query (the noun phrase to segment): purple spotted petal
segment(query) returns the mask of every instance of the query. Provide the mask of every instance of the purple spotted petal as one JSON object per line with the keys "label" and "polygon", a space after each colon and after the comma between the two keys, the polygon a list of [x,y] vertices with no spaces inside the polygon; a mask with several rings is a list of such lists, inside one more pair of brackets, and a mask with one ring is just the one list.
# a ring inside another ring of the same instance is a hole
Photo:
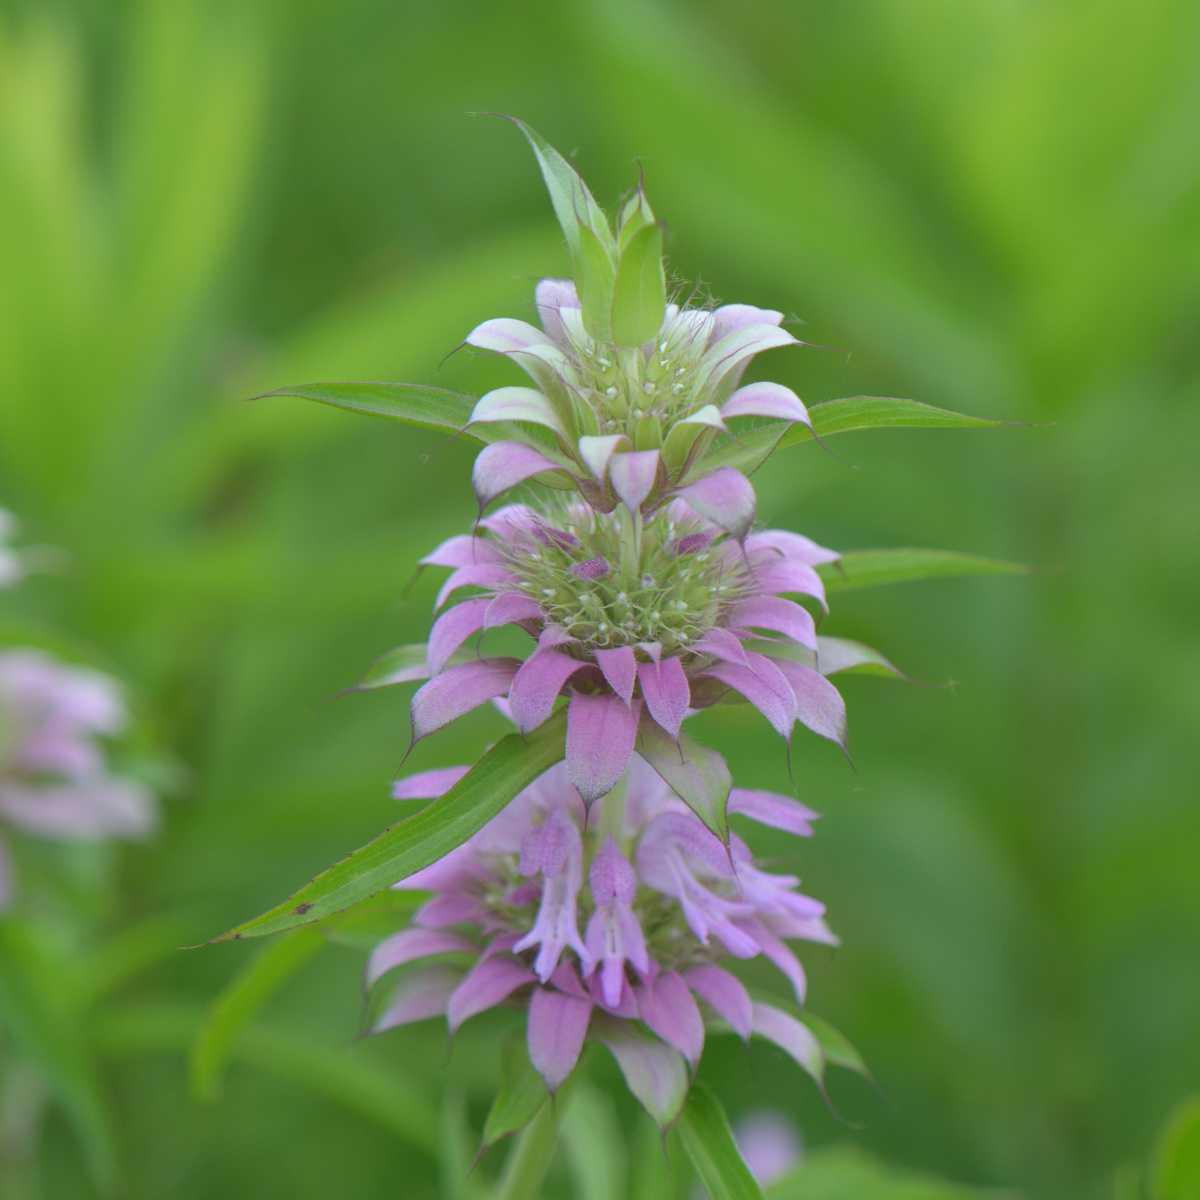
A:
{"label": "purple spotted petal", "polygon": [[544,472],[561,470],[560,466],[529,446],[515,442],[498,442],[485,447],[476,458],[472,474],[473,486],[481,510],[495,498],[516,485]]}
{"label": "purple spotted petal", "polygon": [[727,809],[729,813],[739,813],[759,823],[791,833],[797,836],[813,836],[812,822],[820,815],[792,798],[768,791],[740,789],[735,788],[730,791]]}
{"label": "purple spotted petal", "polygon": [[565,332],[560,311],[565,308],[579,309],[581,305],[575,285],[570,279],[544,278],[537,283],[535,291],[535,302],[541,324],[548,336],[561,345],[565,342]]}
{"label": "purple spotted petal", "polygon": [[738,602],[731,609],[727,618],[731,627],[743,629],[753,627],[779,633],[814,651],[818,645],[814,618],[803,606],[778,596],[761,596]]}
{"label": "purple spotted petal", "polygon": [[420,772],[396,781],[392,787],[392,798],[397,800],[418,799],[432,799],[441,796],[466,775],[470,768],[466,766],[453,766]]}
{"label": "purple spotted petal", "polygon": [[778,668],[787,678],[795,697],[797,718],[812,731],[836,743],[844,749],[846,744],[846,713],[844,701],[835,687],[816,670],[788,660],[775,660]]}
{"label": "purple spotted petal", "polygon": [[520,665],[516,659],[495,658],[460,664],[446,670],[422,686],[413,697],[411,706],[413,737],[417,741],[489,700],[508,691]]}
{"label": "purple spotted petal", "polygon": [[616,694],[628,704],[631,700],[637,673],[637,661],[633,648],[629,646],[614,647],[595,651],[595,658],[605,679]]}
{"label": "purple spotted petal", "polygon": [[592,1007],[589,1001],[546,988],[536,988],[531,996],[527,1025],[527,1042],[531,1062],[552,1093],[567,1079],[577,1063],[586,1035]]}
{"label": "purple spotted petal", "polygon": [[713,322],[710,340],[715,343],[730,333],[749,326],[760,325],[777,325],[782,321],[783,315],[780,311],[762,309],[751,305],[739,303],[719,306],[713,314]]}
{"label": "purple spotted petal", "polygon": [[699,1061],[704,1041],[704,1026],[700,1012],[683,978],[677,972],[668,972],[646,981],[637,991],[639,1010],[642,1019],[652,1031],[683,1054],[694,1068]]}
{"label": "purple spotted petal", "polygon": [[521,731],[527,733],[541,725],[550,715],[556,700],[567,680],[586,664],[552,648],[542,648],[535,651],[520,667],[513,678],[508,698],[513,717]]}
{"label": "purple spotted petal", "polygon": [[368,989],[385,974],[396,967],[420,959],[457,951],[470,952],[475,949],[473,943],[455,934],[430,929],[410,927],[402,930],[378,944],[370,955],[365,974],[365,985]]}
{"label": "purple spotted petal", "polygon": [[494,597],[485,611],[483,625],[485,629],[523,621],[540,619],[542,615],[541,607],[533,599],[518,592],[505,592]]}
{"label": "purple spotted petal", "polygon": [[811,426],[809,415],[804,405],[792,390],[780,384],[768,382],[758,382],[739,388],[721,408],[721,415],[726,418],[741,416],[757,416],[792,421]]}
{"label": "purple spotted petal", "polygon": [[480,962],[462,980],[449,997],[446,1010],[449,1028],[453,1034],[467,1019],[499,1004],[520,987],[536,981],[533,972],[515,959],[506,957],[493,957]]}
{"label": "purple spotted petal", "polygon": [[770,552],[794,559],[807,566],[815,566],[836,561],[841,556],[835,551],[827,548],[800,534],[781,530],[766,530],[752,533],[746,540],[745,547],[747,554],[753,561],[762,552]]}
{"label": "purple spotted petal", "polygon": [[500,552],[487,540],[466,535],[456,535],[443,542],[430,553],[420,560],[422,565],[460,567],[501,562]]}
{"label": "purple spotted petal", "polygon": [[704,1001],[744,1039],[749,1038],[752,1028],[752,1001],[745,987],[737,977],[722,968],[711,965],[700,965],[691,968],[684,973],[684,980],[694,993]]}
{"label": "purple spotted petal", "polygon": [[370,1028],[375,1033],[438,1016],[445,1012],[448,1000],[461,978],[459,973],[449,968],[435,966],[416,971],[401,982],[386,1009]]}
{"label": "purple spotted petal", "polygon": [[673,738],[678,738],[682,722],[690,704],[690,691],[687,678],[681,663],[677,657],[669,657],[656,662],[638,662],[637,672],[643,698],[652,718]]}
{"label": "purple spotted petal", "polygon": [[453,654],[469,638],[483,627],[486,612],[493,601],[491,597],[479,597],[466,600],[443,613],[435,622],[431,630],[427,647],[428,667],[431,675],[438,674]]}
{"label": "purple spotted petal", "polygon": [[722,467],[703,478],[681,489],[678,494],[697,514],[740,539],[747,535],[754,521],[756,502],[754,490],[744,475],[733,467]]}
{"label": "purple spotted petal", "polygon": [[611,573],[611,565],[607,559],[601,555],[573,565],[570,569],[572,574],[581,579],[591,581],[603,578]]}
{"label": "purple spotted petal", "polygon": [[638,722],[637,710],[613,694],[590,695],[576,694],[570,700],[566,741],[566,760],[569,779],[588,805],[612,789],[625,770],[633,751]]}
{"label": "purple spotted petal", "polygon": [[614,455],[609,464],[609,474],[612,485],[618,496],[630,511],[637,512],[654,488],[659,466],[659,452],[655,450],[645,450]]}
{"label": "purple spotted petal", "polygon": [[753,1010],[754,1033],[770,1040],[783,1049],[811,1076],[819,1082],[823,1079],[825,1058],[819,1044],[813,1034],[800,1021],[779,1009],[765,1003],[755,1003]]}

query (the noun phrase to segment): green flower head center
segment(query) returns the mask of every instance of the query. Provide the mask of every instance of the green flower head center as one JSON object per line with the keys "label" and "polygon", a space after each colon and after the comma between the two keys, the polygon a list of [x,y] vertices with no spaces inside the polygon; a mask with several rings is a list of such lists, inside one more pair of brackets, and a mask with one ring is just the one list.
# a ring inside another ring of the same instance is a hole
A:
{"label": "green flower head center", "polygon": [[546,524],[538,537],[507,545],[508,565],[523,592],[540,604],[547,622],[558,625],[585,649],[601,649],[647,642],[658,642],[666,654],[688,648],[721,622],[725,609],[747,593],[747,573],[739,558],[702,532],[696,522],[674,520],[665,508],[643,521],[622,508],[605,515],[575,504],[562,519]]}

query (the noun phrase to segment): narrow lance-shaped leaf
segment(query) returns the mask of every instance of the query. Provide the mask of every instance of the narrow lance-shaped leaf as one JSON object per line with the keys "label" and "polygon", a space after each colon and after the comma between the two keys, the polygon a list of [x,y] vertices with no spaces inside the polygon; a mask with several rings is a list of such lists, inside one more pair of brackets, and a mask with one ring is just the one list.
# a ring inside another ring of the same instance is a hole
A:
{"label": "narrow lance-shaped leaf", "polygon": [[371,690],[426,679],[428,675],[428,651],[425,643],[415,643],[396,647],[382,655],[370,666],[360,681],[349,690],[355,691]]}
{"label": "narrow lance-shaped leaf", "polygon": [[222,990],[210,1008],[191,1048],[189,1059],[189,1071],[192,1094],[197,1100],[212,1101],[219,1097],[223,1072],[239,1035],[268,1000],[326,944],[316,929],[298,929],[261,950]]}
{"label": "narrow lance-shaped leaf", "polygon": [[517,1034],[506,1042],[502,1055],[500,1084],[485,1121],[482,1149],[486,1150],[503,1138],[525,1127],[533,1118],[548,1098],[548,1092],[542,1079],[530,1061],[525,1036]]}
{"label": "narrow lance-shaped leaf", "polygon": [[951,551],[915,548],[849,551],[836,561],[817,568],[828,591],[845,591],[897,583],[966,576],[1028,574],[1029,568],[1022,564]]}
{"label": "narrow lance-shaped leaf", "polygon": [[394,420],[407,425],[465,437],[474,441],[491,440],[487,432],[478,427],[463,431],[477,402],[476,397],[435,387],[394,382],[324,382],[282,387],[259,395],[253,399],[292,397],[306,399],[356,413]]}
{"label": "narrow lance-shaped leaf", "polygon": [[467,840],[503,809],[510,800],[563,757],[565,715],[559,714],[529,737],[511,733],[494,746],[450,791],[407,819],[396,824],[319,875],[284,902],[221,935],[216,941],[262,936],[283,931],[327,917],[385,889],[439,859]]}
{"label": "narrow lance-shaped leaf", "polygon": [[762,1200],[761,1189],[740,1153],[720,1102],[703,1083],[693,1083],[677,1126],[680,1141],[712,1200]]}
{"label": "narrow lance-shaped leaf", "polygon": [[1200,1097],[1193,1097],[1176,1109],[1156,1149],[1153,1170],[1153,1200],[1191,1200],[1200,1195]]}
{"label": "narrow lance-shaped leaf", "polygon": [[636,347],[654,338],[662,326],[666,300],[665,278],[662,261],[663,239],[661,227],[649,225],[633,236],[622,250],[616,276],[612,301],[612,334],[619,346]]}

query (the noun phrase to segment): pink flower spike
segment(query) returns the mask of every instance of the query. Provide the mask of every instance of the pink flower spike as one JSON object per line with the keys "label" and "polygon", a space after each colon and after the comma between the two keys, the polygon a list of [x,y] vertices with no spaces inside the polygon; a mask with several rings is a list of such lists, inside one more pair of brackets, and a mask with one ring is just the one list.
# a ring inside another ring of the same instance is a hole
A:
{"label": "pink flower spike", "polygon": [[676,656],[649,663],[638,662],[637,672],[643,698],[652,718],[673,738],[678,738],[682,722],[690,704],[690,690],[687,678],[680,661]]}
{"label": "pink flower spike", "polygon": [[609,476],[614,490],[630,512],[637,512],[654,489],[659,467],[659,453],[656,449],[615,454],[609,464]]}
{"label": "pink flower spike", "polygon": [[628,438],[622,434],[596,436],[587,435],[580,438],[578,444],[580,456],[598,481],[603,483],[607,476],[609,464],[619,446],[628,442]]}
{"label": "pink flower spike", "polygon": [[501,1003],[519,988],[535,981],[534,974],[520,962],[511,957],[497,956],[482,960],[465,976],[449,997],[446,1010],[448,1026],[452,1035],[468,1019]]}
{"label": "pink flower spike", "polygon": [[399,800],[418,799],[433,799],[442,795],[466,775],[470,768],[466,766],[452,766],[443,768],[437,768],[414,774],[394,782],[391,794],[393,799]]}
{"label": "pink flower spike", "polygon": [[781,311],[763,309],[752,305],[736,303],[721,306],[714,311],[710,342],[716,343],[729,334],[746,327],[758,325],[779,325],[784,317]]}
{"label": "pink flower spike", "polygon": [[637,732],[638,712],[619,697],[611,694],[587,695],[576,693],[569,702],[566,744],[566,759],[569,778],[588,806],[611,790],[625,771],[633,751]]}
{"label": "pink flower spike", "polygon": [[795,697],[787,679],[770,660],[759,654],[748,655],[750,665],[742,666],[728,662],[717,662],[704,673],[737,691],[759,710],[781,737],[790,739],[796,716]]}
{"label": "pink flower spike", "polygon": [[779,633],[813,651],[817,648],[817,637],[814,619],[807,609],[793,601],[778,596],[759,596],[738,602],[731,608],[728,618],[730,624],[734,629],[757,628]]}
{"label": "pink flower spike", "polygon": [[755,560],[761,552],[771,551],[778,555],[792,558],[808,566],[815,566],[837,561],[840,557],[839,553],[827,548],[800,534],[781,530],[764,530],[750,534],[745,543],[746,553]]}
{"label": "pink flower spike", "polygon": [[489,597],[479,597],[466,600],[443,613],[435,622],[431,630],[427,646],[428,669],[431,676],[439,673],[447,662],[463,643],[482,628],[487,610],[494,601]]}
{"label": "pink flower spike", "polygon": [[777,659],[776,666],[786,676],[795,697],[797,718],[810,730],[832,741],[845,751],[846,745],[846,716],[845,703],[836,688],[818,672],[801,664],[784,659]]}
{"label": "pink flower spike", "polygon": [[421,565],[460,567],[502,562],[498,549],[487,540],[467,535],[456,535],[443,542],[430,553],[420,560]]}
{"label": "pink flower spike", "polygon": [[695,651],[707,654],[720,660],[731,662],[743,666],[749,666],[746,652],[739,638],[728,630],[719,627],[715,627],[692,646]]}
{"label": "pink flower spike", "polygon": [[566,340],[561,311],[568,308],[579,309],[581,304],[574,282],[568,279],[544,278],[537,283],[535,290],[535,303],[542,326],[548,336],[561,345]]}
{"label": "pink flower spike", "polygon": [[492,587],[514,583],[513,578],[505,566],[498,563],[480,563],[455,569],[442,585],[435,600],[435,611],[441,609],[455,592],[465,587]]}
{"label": "pink flower spike", "polygon": [[684,980],[694,993],[726,1021],[743,1040],[748,1039],[752,1029],[752,1001],[745,987],[738,978],[722,968],[713,965],[701,964],[684,972]]}
{"label": "pink flower spike", "polygon": [[455,934],[415,927],[410,927],[397,932],[376,946],[370,955],[365,973],[365,985],[368,989],[384,975],[396,967],[421,959],[452,952],[471,952],[475,950],[475,945],[466,939]]}
{"label": "pink flower spike", "polygon": [[741,814],[759,823],[800,836],[809,837],[813,834],[812,821],[819,819],[819,814],[792,798],[768,791],[733,788],[730,793],[727,805],[727,812]]}
{"label": "pink flower spike", "polygon": [[796,422],[811,427],[809,414],[797,395],[790,389],[779,384],[767,382],[760,382],[747,385],[737,390],[721,408],[721,415],[726,418],[741,416],[759,416]]}
{"label": "pink flower spike", "polygon": [[531,996],[527,1021],[527,1043],[531,1062],[551,1092],[556,1091],[572,1072],[579,1058],[587,1032],[592,1007],[590,1001],[545,988],[536,988]]}
{"label": "pink flower spike", "polygon": [[444,1014],[449,999],[460,979],[459,973],[448,968],[434,966],[417,971],[403,980],[387,1007],[371,1028],[371,1033],[378,1033],[401,1026],[426,1020]]}
{"label": "pink flower spike", "polygon": [[586,664],[552,648],[538,648],[515,672],[508,698],[513,717],[522,733],[527,733],[544,723],[550,715],[556,700],[567,680]]}
{"label": "pink flower spike", "polygon": [[491,599],[488,607],[485,611],[483,627],[489,629],[508,624],[541,619],[542,613],[540,606],[533,599],[518,592],[503,592]]}

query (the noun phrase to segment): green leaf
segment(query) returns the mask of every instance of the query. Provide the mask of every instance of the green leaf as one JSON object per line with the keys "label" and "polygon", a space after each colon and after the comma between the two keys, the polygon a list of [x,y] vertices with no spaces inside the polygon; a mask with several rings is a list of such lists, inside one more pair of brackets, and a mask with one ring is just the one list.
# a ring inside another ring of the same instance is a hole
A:
{"label": "green leaf", "polygon": [[612,336],[619,346],[636,347],[654,338],[662,326],[665,311],[666,295],[665,278],[662,261],[663,237],[661,228],[651,224],[633,236],[621,252],[612,299]]}
{"label": "green leaf", "polygon": [[560,1117],[560,1137],[573,1186],[571,1194],[577,1200],[626,1200],[628,1193],[626,1185],[626,1143],[609,1095],[580,1081],[572,1081],[569,1102]]}
{"label": "green leaf", "polygon": [[214,1101],[220,1096],[223,1072],[239,1035],[268,1000],[305,964],[325,945],[322,937],[315,929],[297,929],[261,950],[221,991],[211,1006],[192,1046],[189,1057],[189,1073],[192,1096],[199,1101]]}
{"label": "green leaf", "polygon": [[525,1127],[534,1117],[548,1098],[548,1092],[542,1079],[530,1062],[524,1034],[514,1034],[506,1043],[502,1052],[500,1084],[485,1121],[482,1148],[486,1150],[502,1139]]}
{"label": "green leaf", "polygon": [[549,193],[551,202],[573,258],[578,258],[580,251],[580,230],[587,227],[594,234],[607,254],[611,256],[614,248],[614,240],[605,214],[594,199],[578,171],[542,136],[519,118],[503,115],[520,129],[532,147]]}
{"label": "green leaf", "polygon": [[585,329],[598,343],[611,341],[613,333],[613,303],[615,276],[612,260],[594,233],[585,226],[579,230],[580,244],[575,258],[576,280]]}
{"label": "green leaf", "polygon": [[217,941],[264,936],[323,919],[383,890],[443,857],[479,830],[515,796],[563,757],[565,715],[561,712],[527,738],[511,733],[494,746],[451,790],[410,817],[394,825],[310,881],[285,902],[213,939]]}
{"label": "green leaf", "polygon": [[496,1194],[497,1200],[538,1200],[542,1195],[542,1185],[552,1163],[557,1139],[557,1107],[555,1103],[544,1103],[534,1119],[523,1131],[511,1150]]}
{"label": "green leaf", "polygon": [[1200,1195],[1200,1095],[1185,1102],[1174,1111],[1156,1149],[1152,1172],[1153,1184],[1153,1200],[1196,1200]]}
{"label": "green leaf", "polygon": [[977,1189],[945,1182],[929,1176],[887,1166],[856,1149],[840,1148],[816,1150],[806,1154],[794,1170],[771,1184],[765,1193],[770,1200],[986,1200],[1018,1200],[1012,1193]]}
{"label": "green leaf", "polygon": [[1007,427],[1018,427],[1020,423],[970,416],[904,398],[856,396],[835,399],[812,405],[809,410],[813,431],[802,425],[771,421],[738,435],[711,449],[704,458],[702,466],[705,473],[719,466],[733,466],[745,472],[754,471],[775,449],[813,441],[813,433],[822,438],[844,433],[875,429],[904,428],[981,429]]}
{"label": "green leaf", "polygon": [[613,1054],[629,1089],[662,1129],[668,1127],[679,1114],[688,1090],[688,1071],[682,1055],[656,1038],[648,1035],[632,1022],[594,1013],[591,1031]]}
{"label": "green leaf", "polygon": [[371,690],[424,679],[428,677],[428,654],[426,643],[400,645],[380,656],[369,668],[361,680],[349,690],[355,691]]}
{"label": "green leaf", "polygon": [[0,931],[0,1026],[41,1074],[64,1109],[83,1146],[89,1170],[98,1188],[107,1195],[118,1181],[115,1149],[103,1098],[75,1002],[72,964],[49,944],[40,939],[33,927],[10,918],[1,918]]}
{"label": "green leaf", "polygon": [[281,397],[302,398],[361,414],[395,420],[407,425],[460,436],[472,441],[491,441],[496,427],[473,426],[470,430],[465,429],[477,401],[475,397],[435,387],[394,382],[328,382],[283,387],[255,396],[254,400]]}
{"label": "green leaf", "polygon": [[799,1014],[799,1018],[809,1029],[817,1040],[828,1063],[856,1072],[867,1078],[871,1078],[871,1073],[857,1048],[836,1028],[825,1020],[805,1010]]}
{"label": "green leaf", "polygon": [[720,1102],[704,1084],[693,1083],[676,1129],[683,1146],[712,1200],[762,1200],[762,1193],[757,1182],[741,1155]]}
{"label": "green leaf", "polygon": [[361,950],[370,950],[380,941],[410,923],[412,914],[429,897],[428,893],[416,890],[395,890],[390,888],[320,922],[315,926],[331,943]]}
{"label": "green leaf", "polygon": [[1021,564],[951,551],[911,548],[849,551],[835,562],[820,566],[818,570],[829,591],[846,591],[898,583],[965,576],[1029,574],[1029,568]]}
{"label": "green leaf", "polygon": [[728,842],[729,831],[726,807],[732,780],[727,764],[721,755],[681,734],[676,743],[653,721],[644,719],[639,729],[637,751],[668,785],[723,842]]}

